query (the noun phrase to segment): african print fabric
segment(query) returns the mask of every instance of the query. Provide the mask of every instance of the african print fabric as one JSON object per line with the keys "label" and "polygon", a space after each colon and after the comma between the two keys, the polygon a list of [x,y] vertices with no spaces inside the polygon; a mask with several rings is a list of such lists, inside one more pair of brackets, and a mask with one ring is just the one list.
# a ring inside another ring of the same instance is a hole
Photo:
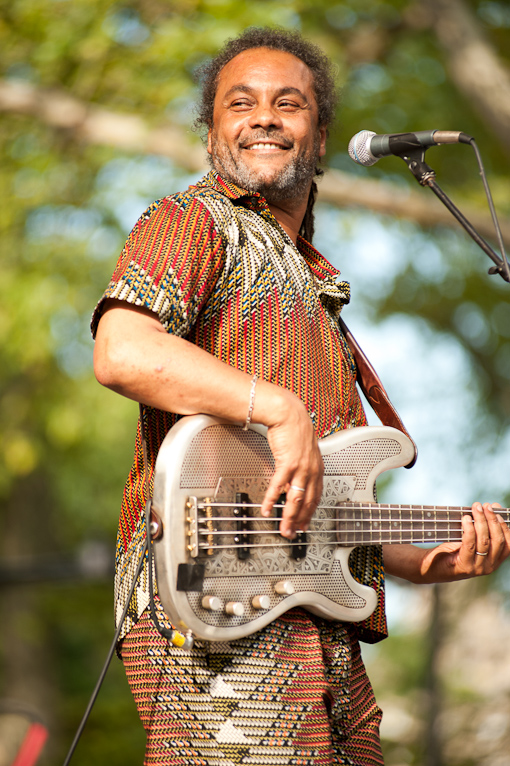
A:
{"label": "african print fabric", "polygon": [[301,609],[293,609],[251,637],[227,643],[197,642],[190,651],[174,648],[158,634],[148,614],[144,615],[122,643],[122,657],[138,711],[147,733],[146,766],[236,766],[243,763],[264,766],[324,766],[329,763],[350,766],[381,766],[383,762],[379,740],[380,710],[375,701],[351,626],[322,620]]}
{"label": "african print fabric", "polygon": [[[297,248],[278,223],[261,195],[245,191],[211,173],[184,192],[154,202],[140,218],[126,242],[109,285],[94,313],[92,328],[95,333],[105,298],[114,298],[155,311],[166,331],[189,340],[228,364],[293,391],[305,403],[319,439],[343,428],[367,424],[356,386],[356,367],[337,320],[341,307],[349,301],[349,284],[339,280],[339,273],[308,243],[300,237]],[[121,509],[116,558],[116,616],[120,619],[141,553],[144,537],[144,472],[140,433],[138,428],[134,462],[126,484]],[[381,549],[377,547],[356,548],[349,561],[355,578],[378,591],[378,608],[368,620],[358,626],[360,638],[376,641],[386,634],[384,611],[384,580]],[[145,407],[150,485],[155,459],[163,439],[178,417],[174,414]],[[148,606],[147,571],[141,576],[122,632],[123,637]]]}

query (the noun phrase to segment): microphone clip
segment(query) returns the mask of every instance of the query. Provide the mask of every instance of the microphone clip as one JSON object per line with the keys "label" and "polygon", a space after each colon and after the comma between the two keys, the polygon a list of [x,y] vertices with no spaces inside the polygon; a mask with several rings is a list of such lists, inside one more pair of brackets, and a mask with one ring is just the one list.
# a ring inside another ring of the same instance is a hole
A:
{"label": "microphone clip", "polygon": [[405,161],[409,169],[421,186],[430,186],[435,179],[436,175],[435,171],[425,162],[425,153],[428,147],[420,147],[411,151],[402,153],[398,155]]}

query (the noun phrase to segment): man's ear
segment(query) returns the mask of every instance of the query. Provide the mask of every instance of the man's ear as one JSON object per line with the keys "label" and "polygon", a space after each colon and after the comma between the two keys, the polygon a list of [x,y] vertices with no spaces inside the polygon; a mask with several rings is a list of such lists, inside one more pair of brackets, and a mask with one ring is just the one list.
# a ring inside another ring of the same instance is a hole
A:
{"label": "man's ear", "polygon": [[327,127],[323,126],[319,128],[319,156],[322,157],[325,155],[326,151]]}
{"label": "man's ear", "polygon": [[213,129],[211,126],[208,131],[207,138],[207,152],[212,155],[212,133]]}

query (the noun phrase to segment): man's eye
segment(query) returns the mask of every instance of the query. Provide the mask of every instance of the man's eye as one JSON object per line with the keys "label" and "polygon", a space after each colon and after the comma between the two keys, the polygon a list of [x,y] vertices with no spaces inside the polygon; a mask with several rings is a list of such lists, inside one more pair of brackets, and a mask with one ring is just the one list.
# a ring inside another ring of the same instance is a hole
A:
{"label": "man's eye", "polygon": [[234,108],[250,108],[251,104],[252,103],[247,100],[243,99],[237,99],[231,103],[231,107]]}

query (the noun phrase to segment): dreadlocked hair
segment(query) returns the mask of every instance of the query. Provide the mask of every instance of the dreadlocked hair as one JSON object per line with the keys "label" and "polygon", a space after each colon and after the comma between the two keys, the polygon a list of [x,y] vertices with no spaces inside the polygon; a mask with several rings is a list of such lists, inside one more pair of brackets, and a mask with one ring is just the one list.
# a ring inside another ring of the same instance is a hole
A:
{"label": "dreadlocked hair", "polygon": [[[315,221],[314,212],[313,212],[318,190],[317,183],[312,181],[308,199],[307,206],[299,232],[300,236],[310,243],[312,242],[315,229]],[[317,167],[315,172],[316,176],[321,176],[325,172]]]}
{"label": "dreadlocked hair", "polygon": [[[197,107],[197,115],[192,128],[203,134],[213,126],[214,103],[220,72],[234,57],[247,50],[261,47],[288,53],[300,59],[310,70],[313,80],[313,87],[318,109],[318,125],[327,129],[333,120],[338,98],[336,89],[333,64],[317,45],[304,39],[299,32],[269,27],[249,27],[240,36],[228,40],[215,57],[200,67],[196,73],[201,86],[201,97]],[[314,206],[317,194],[317,184],[313,180],[306,211],[299,233],[310,242],[314,231]],[[316,167],[315,176],[320,177],[324,171]]]}

